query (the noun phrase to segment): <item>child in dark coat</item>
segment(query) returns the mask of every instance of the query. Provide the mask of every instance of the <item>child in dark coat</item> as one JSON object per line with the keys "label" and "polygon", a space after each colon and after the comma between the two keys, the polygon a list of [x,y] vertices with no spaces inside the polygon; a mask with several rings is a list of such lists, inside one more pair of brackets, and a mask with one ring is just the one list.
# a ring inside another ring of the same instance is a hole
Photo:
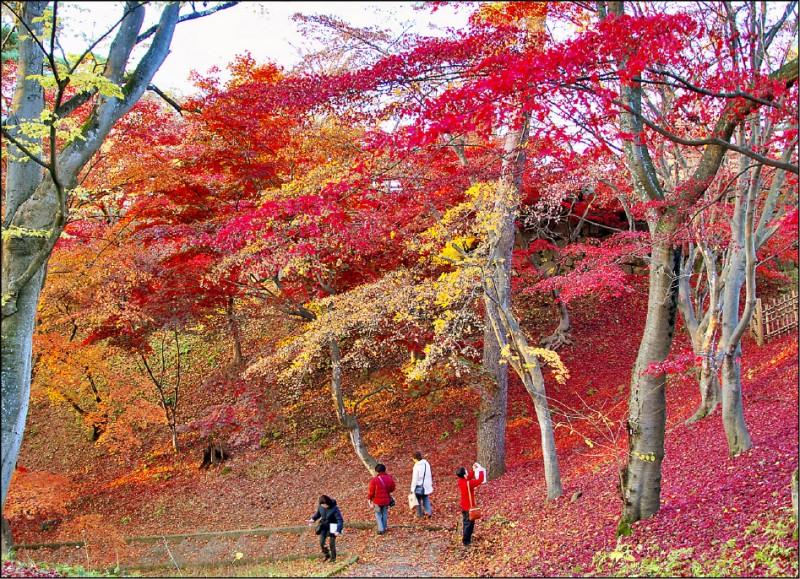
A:
{"label": "child in dark coat", "polygon": [[[343,531],[343,518],[336,501],[325,494],[319,497],[317,512],[306,522],[310,525],[318,520],[316,534],[320,536],[320,546],[324,556],[323,561],[328,561],[335,562],[336,558],[336,537]],[[326,541],[330,537],[330,550],[326,545]]]}

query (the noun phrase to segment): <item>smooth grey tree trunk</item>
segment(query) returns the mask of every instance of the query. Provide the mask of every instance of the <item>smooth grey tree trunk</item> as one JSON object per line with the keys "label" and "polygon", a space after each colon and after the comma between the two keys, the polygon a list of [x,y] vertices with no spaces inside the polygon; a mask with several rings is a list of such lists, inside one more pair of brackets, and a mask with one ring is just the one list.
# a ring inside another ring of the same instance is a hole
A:
{"label": "smooth grey tree trunk", "polygon": [[[664,240],[655,240],[651,254],[648,305],[646,323],[631,380],[627,429],[629,439],[628,465],[622,476],[621,487],[623,498],[623,508],[622,525],[652,516],[660,509],[661,467],[664,456],[664,445],[666,418],[665,374],[644,374],[645,370],[652,364],[662,362],[666,357],[672,344],[677,310],[677,278],[679,271],[680,251],[672,248],[671,242],[666,235]],[[663,228],[651,225],[651,230],[664,233]]]}
{"label": "smooth grey tree trunk", "polygon": [[[0,381],[2,385],[0,417],[2,421],[2,470],[0,476],[2,491],[2,505],[4,506],[22,442],[29,404],[32,354],[32,338],[38,301],[42,285],[44,265],[18,294],[16,311],[2,319],[2,356],[0,360]],[[44,107],[44,94],[39,82],[25,79],[29,75],[42,74],[44,57],[29,36],[20,42],[16,89],[13,98],[10,117],[7,122],[11,126],[30,119],[38,119]],[[12,162],[12,158],[23,155],[13,144],[9,144],[5,180],[5,207],[4,228],[8,228],[19,208],[33,196],[42,178],[42,167],[32,162]],[[22,274],[42,243],[42,238],[24,237],[6,237],[2,243],[2,295],[5,296],[10,281]],[[48,2],[28,2],[23,5],[23,17],[38,35],[42,33],[43,21],[33,21],[41,17]],[[30,229],[46,229],[50,223],[44,206],[45,217],[29,209],[24,216],[31,220]]]}
{"label": "smooth grey tree trunk", "polygon": [[741,380],[741,340],[732,345],[732,335],[739,324],[739,309],[741,288],[744,284],[745,273],[744,254],[734,249],[731,259],[729,274],[725,287],[725,301],[722,313],[722,332],[721,343],[723,352],[722,371],[722,418],[730,455],[735,456],[751,448],[752,441],[744,419]]}

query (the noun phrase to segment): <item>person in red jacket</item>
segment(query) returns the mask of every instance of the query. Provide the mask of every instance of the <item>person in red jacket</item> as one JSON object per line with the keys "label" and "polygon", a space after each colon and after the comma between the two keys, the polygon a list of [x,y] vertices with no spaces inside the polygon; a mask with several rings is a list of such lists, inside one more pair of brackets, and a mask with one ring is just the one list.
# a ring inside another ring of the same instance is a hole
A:
{"label": "person in red jacket", "polygon": [[458,468],[455,473],[458,478],[458,485],[460,493],[460,506],[462,514],[462,542],[464,546],[469,546],[472,541],[472,536],[474,529],[475,521],[470,520],[469,515],[469,509],[476,506],[475,497],[475,489],[484,482],[485,476],[485,470],[476,462],[473,466],[473,470],[478,471],[477,478],[472,472],[468,472],[463,466]]}
{"label": "person in red jacket", "polygon": [[375,466],[376,476],[371,479],[368,486],[368,503],[374,509],[377,522],[377,534],[382,535],[386,532],[388,525],[388,510],[392,499],[391,494],[395,489],[395,482],[392,476],[386,473],[386,468],[384,464],[379,463]]}

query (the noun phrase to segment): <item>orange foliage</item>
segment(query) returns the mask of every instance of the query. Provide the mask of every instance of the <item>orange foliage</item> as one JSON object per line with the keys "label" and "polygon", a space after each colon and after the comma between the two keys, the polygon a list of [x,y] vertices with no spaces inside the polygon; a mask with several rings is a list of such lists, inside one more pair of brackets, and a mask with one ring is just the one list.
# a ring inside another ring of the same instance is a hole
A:
{"label": "orange foliage", "polygon": [[10,519],[19,516],[30,519],[40,516],[44,517],[58,515],[63,515],[67,513],[67,505],[78,496],[78,490],[69,477],[49,472],[17,469],[13,477],[4,511],[4,516]]}

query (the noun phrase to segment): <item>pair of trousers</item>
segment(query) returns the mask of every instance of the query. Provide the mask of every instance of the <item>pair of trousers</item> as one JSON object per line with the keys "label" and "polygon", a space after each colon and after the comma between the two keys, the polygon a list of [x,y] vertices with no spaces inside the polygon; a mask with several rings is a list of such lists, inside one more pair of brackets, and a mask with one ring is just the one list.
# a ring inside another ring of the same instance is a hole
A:
{"label": "pair of trousers", "polygon": [[[330,555],[330,560],[335,562],[336,558],[336,536],[324,531],[320,535],[320,546],[322,553],[326,555]],[[330,548],[329,550],[325,543],[328,536],[330,539]]]}
{"label": "pair of trousers", "polygon": [[462,511],[462,543],[466,546],[471,544],[472,540],[472,535],[474,530],[475,522],[469,519],[469,511]]}
{"label": "pair of trousers", "polygon": [[430,516],[432,513],[432,509],[430,500],[429,495],[423,495],[415,494],[418,502],[417,508],[417,516],[422,517],[423,513],[423,507],[425,514]]}
{"label": "pair of trousers", "polygon": [[377,530],[381,533],[385,532],[388,527],[388,512],[389,508],[388,505],[382,506],[374,505],[375,516],[377,523]]}

